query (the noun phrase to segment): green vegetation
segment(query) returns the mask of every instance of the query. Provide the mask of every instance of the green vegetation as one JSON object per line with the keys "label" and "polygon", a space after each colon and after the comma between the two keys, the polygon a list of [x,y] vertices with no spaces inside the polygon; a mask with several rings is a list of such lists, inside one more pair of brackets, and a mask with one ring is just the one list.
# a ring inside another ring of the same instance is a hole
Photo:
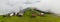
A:
{"label": "green vegetation", "polygon": [[45,16],[44,17],[38,16],[38,13],[40,13],[35,11],[37,15],[36,18],[31,18],[32,11],[30,10],[26,10],[26,12],[25,12],[23,17],[14,16],[10,17],[4,17],[0,16],[0,22],[60,22],[60,17],[56,16],[55,16],[52,14],[45,14]]}

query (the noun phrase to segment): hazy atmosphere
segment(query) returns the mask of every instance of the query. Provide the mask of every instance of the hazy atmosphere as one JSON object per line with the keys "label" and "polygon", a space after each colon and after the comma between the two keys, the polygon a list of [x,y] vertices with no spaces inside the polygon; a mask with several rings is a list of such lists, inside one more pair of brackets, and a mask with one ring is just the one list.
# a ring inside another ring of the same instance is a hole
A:
{"label": "hazy atmosphere", "polygon": [[29,7],[34,7],[39,10],[46,11],[50,10],[52,12],[56,14],[60,14],[60,0],[0,0],[0,16],[2,14],[6,14],[10,12],[19,12],[17,11],[22,10]]}

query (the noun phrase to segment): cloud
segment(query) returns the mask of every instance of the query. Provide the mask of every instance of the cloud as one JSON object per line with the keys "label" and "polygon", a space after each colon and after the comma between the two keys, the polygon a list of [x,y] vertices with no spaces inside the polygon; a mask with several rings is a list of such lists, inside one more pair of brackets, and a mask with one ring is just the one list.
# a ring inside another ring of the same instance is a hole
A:
{"label": "cloud", "polygon": [[[22,10],[29,7],[34,7],[39,10],[46,11],[50,10],[52,12],[56,14],[60,14],[60,0],[0,0],[0,14],[5,14],[14,11],[14,12],[18,12],[20,9]],[[27,2],[28,2],[28,3]],[[27,4],[26,4],[27,3]],[[29,4],[30,3],[30,4]]]}

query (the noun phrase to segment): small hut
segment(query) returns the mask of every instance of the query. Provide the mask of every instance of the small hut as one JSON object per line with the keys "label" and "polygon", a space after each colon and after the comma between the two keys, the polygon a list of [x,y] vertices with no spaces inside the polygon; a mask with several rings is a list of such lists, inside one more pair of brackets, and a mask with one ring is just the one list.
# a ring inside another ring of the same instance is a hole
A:
{"label": "small hut", "polygon": [[36,17],[36,14],[34,13],[32,13],[32,17]]}
{"label": "small hut", "polygon": [[45,14],[44,13],[40,13],[40,16],[44,16]]}

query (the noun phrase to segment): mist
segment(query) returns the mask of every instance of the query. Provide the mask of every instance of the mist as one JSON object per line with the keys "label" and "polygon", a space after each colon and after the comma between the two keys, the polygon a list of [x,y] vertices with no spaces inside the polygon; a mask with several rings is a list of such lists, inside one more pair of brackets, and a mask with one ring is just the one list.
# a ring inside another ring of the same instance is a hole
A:
{"label": "mist", "polygon": [[9,13],[10,12],[19,12],[21,10],[25,9],[29,7],[33,7],[37,9],[37,10],[41,10],[47,12],[48,12],[49,9],[52,13],[59,14],[60,14],[60,2],[59,4],[60,0],[0,0],[0,15]]}

